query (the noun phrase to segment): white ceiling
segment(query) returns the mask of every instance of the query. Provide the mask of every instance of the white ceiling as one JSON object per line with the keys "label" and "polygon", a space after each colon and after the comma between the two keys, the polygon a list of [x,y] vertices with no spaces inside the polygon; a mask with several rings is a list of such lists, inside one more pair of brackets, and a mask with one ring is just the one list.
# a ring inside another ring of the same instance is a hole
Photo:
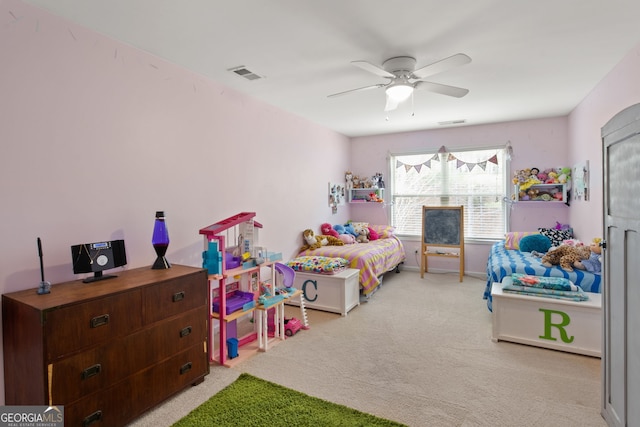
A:
{"label": "white ceiling", "polygon": [[[220,83],[349,136],[361,136],[442,127],[437,123],[463,119],[468,125],[567,115],[625,55],[640,42],[640,1],[633,0],[308,0],[25,0],[86,27],[166,59]],[[385,95],[382,88],[327,99],[329,94],[387,81],[350,64],[354,59],[379,64],[391,57],[405,55],[416,57],[418,68],[456,53],[465,53],[473,59],[470,64],[430,77],[431,81],[470,89],[469,95],[459,99],[424,91],[416,91],[414,98],[390,113],[384,113]],[[249,82],[227,70],[242,65],[265,78]]]}

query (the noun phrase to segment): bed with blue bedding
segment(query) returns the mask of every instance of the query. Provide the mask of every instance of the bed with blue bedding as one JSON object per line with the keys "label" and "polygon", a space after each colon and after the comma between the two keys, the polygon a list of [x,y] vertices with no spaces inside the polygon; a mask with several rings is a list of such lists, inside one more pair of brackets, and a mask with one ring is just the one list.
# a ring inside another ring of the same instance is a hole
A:
{"label": "bed with blue bedding", "polygon": [[557,266],[547,267],[543,266],[540,259],[529,252],[523,252],[513,249],[506,249],[504,240],[493,244],[490,253],[487,264],[487,282],[483,297],[487,302],[488,309],[492,311],[491,289],[492,283],[501,283],[504,278],[510,276],[514,273],[546,277],[562,277],[568,279],[574,284],[580,287],[584,292],[601,293],[601,275],[577,269],[571,272],[566,271]]}

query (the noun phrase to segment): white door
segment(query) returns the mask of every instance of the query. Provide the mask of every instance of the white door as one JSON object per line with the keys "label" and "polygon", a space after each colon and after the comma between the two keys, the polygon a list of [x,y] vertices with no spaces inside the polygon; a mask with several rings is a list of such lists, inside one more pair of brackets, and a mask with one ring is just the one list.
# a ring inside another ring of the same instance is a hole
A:
{"label": "white door", "polygon": [[604,288],[603,293],[604,318],[602,415],[610,426],[640,426],[640,191],[640,103],[624,110],[615,116],[602,128],[603,150],[604,227],[606,247],[603,253]]}

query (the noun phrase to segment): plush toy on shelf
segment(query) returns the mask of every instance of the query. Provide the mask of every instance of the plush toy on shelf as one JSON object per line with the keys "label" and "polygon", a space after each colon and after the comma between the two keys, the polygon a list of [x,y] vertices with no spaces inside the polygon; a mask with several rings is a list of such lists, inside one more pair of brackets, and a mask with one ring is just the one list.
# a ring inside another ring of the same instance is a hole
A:
{"label": "plush toy on shelf", "polygon": [[315,249],[320,247],[329,245],[334,246],[342,246],[343,242],[339,239],[335,237],[331,236],[321,235],[315,235],[314,231],[310,229],[306,229],[303,233],[303,239],[305,243],[301,248],[300,251],[303,251],[309,249]]}

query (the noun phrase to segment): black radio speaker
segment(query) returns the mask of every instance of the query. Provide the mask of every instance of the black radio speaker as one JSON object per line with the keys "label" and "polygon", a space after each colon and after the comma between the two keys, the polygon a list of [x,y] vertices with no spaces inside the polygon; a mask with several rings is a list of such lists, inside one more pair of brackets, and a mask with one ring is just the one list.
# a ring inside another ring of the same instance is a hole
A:
{"label": "black radio speaker", "polygon": [[127,261],[124,240],[116,240],[112,241],[89,243],[71,246],[71,249],[74,274],[94,273],[94,277],[89,277],[83,280],[86,283],[116,277],[112,275],[103,275],[103,271],[121,266],[126,265]]}

